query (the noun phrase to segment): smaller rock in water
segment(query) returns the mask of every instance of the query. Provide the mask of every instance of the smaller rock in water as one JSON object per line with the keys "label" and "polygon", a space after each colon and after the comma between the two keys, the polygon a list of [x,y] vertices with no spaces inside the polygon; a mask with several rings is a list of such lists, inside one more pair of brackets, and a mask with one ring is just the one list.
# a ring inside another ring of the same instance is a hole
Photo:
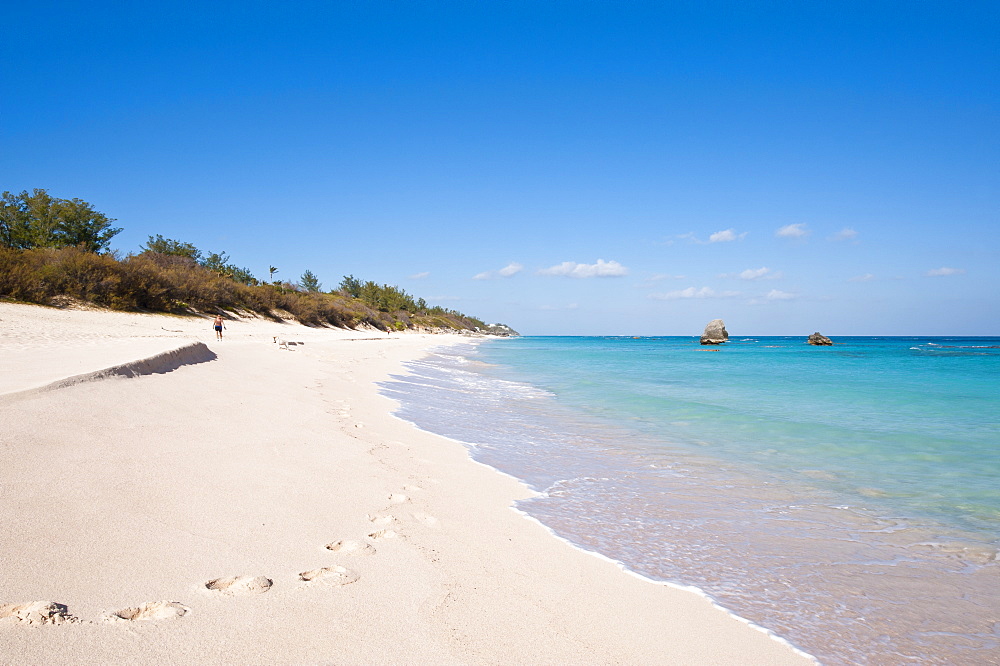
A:
{"label": "smaller rock in water", "polygon": [[728,339],[729,335],[725,327],[724,321],[720,319],[715,319],[708,323],[705,328],[703,334],[700,339],[700,344],[705,345],[715,345],[725,343]]}
{"label": "smaller rock in water", "polygon": [[818,332],[815,332],[809,336],[807,341],[809,345],[822,346],[829,346],[833,344],[831,339],[823,335]]}

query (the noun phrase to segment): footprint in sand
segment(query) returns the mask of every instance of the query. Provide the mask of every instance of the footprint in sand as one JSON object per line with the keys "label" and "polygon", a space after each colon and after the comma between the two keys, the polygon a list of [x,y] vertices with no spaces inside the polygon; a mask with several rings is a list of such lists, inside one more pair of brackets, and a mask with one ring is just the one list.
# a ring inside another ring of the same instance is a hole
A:
{"label": "footprint in sand", "polygon": [[374,555],[376,550],[372,545],[364,542],[352,540],[340,540],[326,544],[325,549],[330,551],[358,556],[367,555]]}
{"label": "footprint in sand", "polygon": [[308,582],[314,582],[337,586],[343,586],[356,582],[359,578],[358,574],[342,566],[335,566],[321,568],[300,573],[299,576],[300,580]]}
{"label": "footprint in sand", "polygon": [[190,612],[189,608],[177,602],[165,601],[150,602],[134,608],[127,608],[108,614],[105,619],[110,622],[129,621],[142,621],[165,620],[179,618]]}
{"label": "footprint in sand", "polygon": [[235,576],[210,580],[205,585],[206,589],[218,592],[227,595],[238,595],[259,594],[267,592],[274,583],[271,579],[261,576]]}
{"label": "footprint in sand", "polygon": [[440,522],[437,518],[422,512],[416,512],[411,514],[413,518],[426,526],[431,527],[439,527],[439,522]]}
{"label": "footprint in sand", "polygon": [[398,504],[404,503],[409,501],[409,497],[407,495],[400,493],[394,493],[390,494],[388,498],[391,503]]}
{"label": "footprint in sand", "polygon": [[13,617],[17,622],[32,625],[41,625],[71,623],[79,622],[78,618],[70,615],[67,606],[52,601],[36,601],[22,604],[0,604],[0,619]]}
{"label": "footprint in sand", "polygon": [[418,492],[422,490],[423,489],[419,486],[413,485],[404,485],[402,489],[408,492]]}
{"label": "footprint in sand", "polygon": [[332,405],[333,409],[337,410],[337,413],[342,417],[348,417],[351,413],[351,409],[350,404],[343,400],[339,400],[327,401],[327,403]]}
{"label": "footprint in sand", "polygon": [[368,514],[367,518],[372,524],[380,526],[386,526],[391,524],[396,521],[395,516],[391,515],[386,515],[380,516]]}
{"label": "footprint in sand", "polygon": [[387,529],[378,530],[367,535],[367,536],[374,541],[390,538],[394,538],[398,535],[395,531]]}

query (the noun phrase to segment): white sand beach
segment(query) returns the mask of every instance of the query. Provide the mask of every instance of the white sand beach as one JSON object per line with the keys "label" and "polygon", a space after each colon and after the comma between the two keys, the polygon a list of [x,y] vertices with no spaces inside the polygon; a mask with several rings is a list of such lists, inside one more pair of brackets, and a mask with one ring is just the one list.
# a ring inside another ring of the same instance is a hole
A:
{"label": "white sand beach", "polygon": [[[462,444],[419,430],[391,415],[394,402],[378,394],[377,383],[432,348],[467,337],[318,329],[257,319],[227,320],[224,340],[217,342],[208,319],[0,304],[0,664],[798,664],[812,660],[718,608],[696,593],[643,580],[553,537],[545,528],[510,509],[513,501],[531,494],[524,485],[470,459]],[[297,344],[281,350],[271,341],[274,334]]]}

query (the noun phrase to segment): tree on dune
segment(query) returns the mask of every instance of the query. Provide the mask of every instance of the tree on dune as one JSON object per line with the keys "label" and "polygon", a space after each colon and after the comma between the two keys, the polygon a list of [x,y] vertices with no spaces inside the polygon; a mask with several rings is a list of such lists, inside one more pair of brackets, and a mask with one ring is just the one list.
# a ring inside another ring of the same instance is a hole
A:
{"label": "tree on dune", "polygon": [[307,269],[302,275],[299,282],[299,286],[309,292],[320,292],[322,287],[322,286],[317,277],[311,271]]}
{"label": "tree on dune", "polygon": [[249,286],[257,286],[259,282],[248,269],[239,267],[229,261],[229,255],[223,251],[219,253],[211,253],[201,262],[201,265],[215,272],[221,276]]}
{"label": "tree on dune", "polygon": [[240,267],[229,262],[229,255],[225,252],[212,252],[205,255],[193,244],[163,237],[158,233],[156,236],[149,236],[147,243],[140,248],[144,253],[154,253],[160,255],[182,257],[219,275],[249,286],[257,286],[259,282],[248,269]]}
{"label": "tree on dune", "polygon": [[153,252],[165,255],[186,257],[191,259],[196,262],[200,262],[201,258],[201,251],[193,245],[193,244],[165,238],[158,233],[156,236],[149,236],[147,244],[139,248],[144,252]]}
{"label": "tree on dune", "polygon": [[344,276],[339,288],[346,295],[356,298],[361,298],[361,282],[352,275],[348,276]]}
{"label": "tree on dune", "polygon": [[17,195],[5,191],[0,197],[0,245],[14,249],[79,247],[89,252],[99,253],[108,249],[111,239],[123,230],[112,226],[114,220],[95,210],[92,205],[80,199],[61,199],[52,197],[45,189],[35,189],[29,194],[26,190]]}

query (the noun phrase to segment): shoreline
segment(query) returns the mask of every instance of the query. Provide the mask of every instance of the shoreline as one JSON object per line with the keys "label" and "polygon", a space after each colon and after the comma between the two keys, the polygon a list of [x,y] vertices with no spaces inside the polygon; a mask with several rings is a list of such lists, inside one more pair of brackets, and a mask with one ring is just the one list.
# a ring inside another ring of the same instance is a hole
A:
{"label": "shoreline", "polygon": [[588,549],[563,536],[537,518],[514,506],[513,510],[522,517],[541,526],[554,538],[565,543],[571,547],[605,562],[612,564],[623,573],[655,586],[662,586],[687,593],[694,594],[705,599],[715,608],[736,620],[765,635],[770,639],[786,647],[796,654],[812,663],[819,663],[815,657],[775,632],[750,620],[727,608],[717,601],[711,594],[696,586],[655,579],[630,569],[628,564],[597,551]]}
{"label": "shoreline", "polygon": [[[512,507],[532,493],[523,483],[471,458],[464,444],[420,430],[392,413],[396,401],[379,394],[377,384],[442,343],[470,341],[436,335],[371,336],[371,344],[355,345],[351,332],[284,326],[302,344],[287,352],[270,343],[271,322],[227,322],[229,339],[215,343],[207,322],[164,336],[155,335],[156,315],[125,315],[112,323],[130,327],[130,335],[108,334],[111,313],[64,312],[68,325],[50,317],[41,326],[31,306],[0,304],[0,327],[5,344],[6,367],[46,365],[45,351],[68,345],[94,361],[133,349],[115,340],[152,338],[154,345],[183,336],[206,344],[217,358],[137,377],[104,379],[4,398],[2,409],[13,417],[3,429],[0,516],[10,528],[0,541],[6,571],[0,589],[0,655],[2,663],[42,663],[56,657],[78,663],[132,662],[137,663],[632,663],[813,663],[810,659],[693,593],[640,577],[566,542]],[[28,627],[9,606],[41,600],[63,603],[78,622]],[[45,328],[44,340],[23,339],[23,331]],[[176,602],[177,606],[143,607],[156,602]]]}
{"label": "shoreline", "polygon": [[[775,632],[744,617],[726,607],[706,591],[695,585],[655,579],[631,569],[627,563],[580,544],[576,543],[539,519],[512,503],[508,508],[520,517],[537,525],[544,530],[553,538],[580,552],[613,565],[623,573],[654,586],[662,586],[696,595],[705,599],[715,608],[742,623],[764,634],[773,640],[813,663],[819,663],[815,657]],[[530,488],[527,483],[510,473],[478,460],[471,455],[470,447],[476,446],[460,440],[424,429],[417,424],[393,413],[393,417],[419,430],[454,443],[469,452],[469,461],[474,464],[483,467],[524,487],[528,494],[524,499],[541,496],[545,493]],[[463,340],[459,343],[470,344],[474,341]],[[430,348],[427,353],[433,353],[435,348]],[[481,344],[481,340],[473,344]]]}
{"label": "shoreline", "polygon": [[[613,565],[625,574],[655,586],[663,586],[699,596],[708,601],[713,607],[786,647],[812,663],[819,663],[815,657],[797,646],[791,641],[726,607],[706,591],[695,585],[655,579],[629,568],[629,564],[577,543],[562,535],[555,529],[516,505],[512,503],[508,508],[522,518],[537,525],[544,530],[553,538],[580,552]],[[468,459],[473,464],[483,467],[524,487],[528,494],[524,499],[541,496],[545,493],[530,488],[527,483],[510,473],[478,460],[471,456],[471,451]],[[467,450],[474,445],[451,437],[426,430],[415,423],[392,413],[393,417],[421,431],[451,442]],[[434,353],[433,347],[427,353]],[[459,341],[468,344],[468,340]]]}
{"label": "shoreline", "polygon": [[[916,656],[937,663],[966,663],[996,655],[988,621],[996,607],[996,548],[971,534],[908,514],[880,510],[875,501],[855,505],[815,482],[824,463],[789,465],[740,464],[739,457],[726,458],[724,446],[673,415],[672,404],[688,408],[683,399],[642,402],[642,389],[669,370],[675,392],[698,389],[696,354],[681,358],[656,347],[664,362],[645,375],[631,369],[653,354],[641,346],[617,355],[617,346],[595,338],[590,344],[528,341],[460,348],[412,365],[416,377],[400,379],[389,392],[404,404],[400,415],[424,428],[467,442],[474,459],[526,481],[540,494],[515,506],[582,550],[602,555],[653,581],[695,586],[727,610],[766,628],[825,663],[853,663],[868,654],[894,664]],[[711,433],[728,421],[690,410]],[[687,426],[690,439],[671,443],[672,425]],[[745,383],[749,392],[767,384],[751,373]],[[768,352],[764,351],[758,367],[767,371]],[[463,412],[478,416],[465,424],[458,418]],[[948,634],[920,634],[929,627]],[[650,404],[663,411],[657,421]]]}

